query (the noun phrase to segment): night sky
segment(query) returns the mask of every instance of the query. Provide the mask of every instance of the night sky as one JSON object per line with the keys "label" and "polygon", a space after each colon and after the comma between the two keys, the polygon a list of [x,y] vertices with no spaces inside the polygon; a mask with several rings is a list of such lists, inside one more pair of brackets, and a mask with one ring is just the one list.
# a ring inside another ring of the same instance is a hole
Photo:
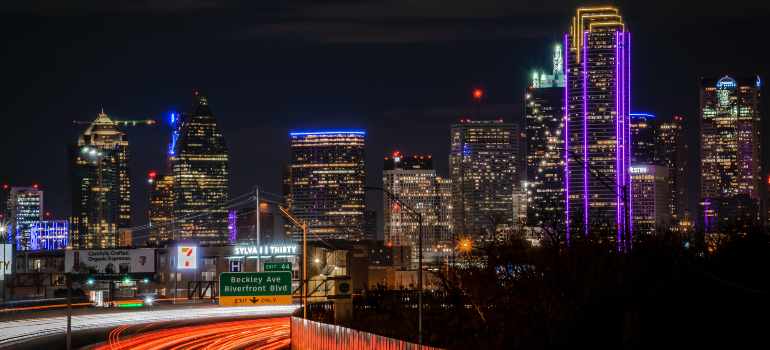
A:
{"label": "night sky", "polygon": [[[362,129],[366,131],[366,185],[381,186],[382,160],[398,150],[405,155],[432,155],[439,175],[447,177],[451,124],[475,116],[472,89],[483,89],[482,118],[524,123],[524,92],[533,69],[550,70],[553,45],[562,42],[578,6],[609,5],[618,7],[632,38],[632,111],[654,113],[658,119],[683,116],[690,148],[690,200],[693,211],[699,194],[699,84],[702,77],[767,75],[770,27],[765,24],[770,6],[763,2],[721,1],[670,2],[666,1],[594,2],[558,1],[361,1],[357,2],[219,1],[53,1],[43,0],[4,4],[0,10],[2,82],[0,89],[3,107],[0,141],[0,184],[27,186],[38,184],[45,193],[45,209],[53,220],[67,220],[66,145],[87,129],[73,120],[93,121],[101,110],[116,119],[155,119],[157,124],[121,127],[130,136],[133,226],[148,223],[148,172],[165,172],[170,112],[174,109],[188,110],[196,91],[205,93],[230,149],[230,196],[236,197],[259,185],[269,193],[281,194],[281,165],[290,163],[290,130]],[[373,193],[367,196],[367,209],[381,211],[381,196]],[[770,124],[764,123],[763,133],[770,136]],[[763,164],[768,165],[770,152],[763,153]]]}

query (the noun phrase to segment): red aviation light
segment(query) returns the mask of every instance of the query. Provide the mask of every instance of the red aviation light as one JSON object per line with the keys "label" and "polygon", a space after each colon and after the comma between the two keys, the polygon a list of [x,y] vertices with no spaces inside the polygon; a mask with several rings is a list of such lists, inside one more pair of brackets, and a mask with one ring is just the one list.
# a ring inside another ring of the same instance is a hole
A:
{"label": "red aviation light", "polygon": [[431,156],[431,155],[429,155],[428,157],[430,160]]}
{"label": "red aviation light", "polygon": [[46,216],[50,216],[50,213],[48,212],[46,212]]}
{"label": "red aviation light", "polygon": [[4,189],[7,189],[8,187],[7,183],[5,186],[4,184]]}
{"label": "red aviation light", "polygon": [[397,204],[393,204],[392,206],[393,210],[399,210],[400,206]]}
{"label": "red aviation light", "polygon": [[37,188],[38,188],[38,185],[36,184],[32,187]]}
{"label": "red aviation light", "polygon": [[478,89],[477,89],[473,91],[474,98],[479,99],[481,98],[483,94],[482,90]]}
{"label": "red aviation light", "polygon": [[388,242],[387,246],[390,247],[392,247],[392,242]]}
{"label": "red aviation light", "polygon": [[155,178],[156,176],[156,172],[152,172],[148,175],[152,178]]}

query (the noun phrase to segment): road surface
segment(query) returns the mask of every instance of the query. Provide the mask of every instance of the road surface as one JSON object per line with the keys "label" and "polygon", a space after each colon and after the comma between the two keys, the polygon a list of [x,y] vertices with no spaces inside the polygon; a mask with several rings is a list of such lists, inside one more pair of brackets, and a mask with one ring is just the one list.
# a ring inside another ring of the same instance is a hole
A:
{"label": "road surface", "polygon": [[[287,306],[235,307],[221,307],[215,306],[203,308],[187,309],[178,309],[155,311],[138,311],[118,313],[72,316],[73,339],[76,332],[94,329],[114,328],[118,326],[140,324],[144,324],[183,320],[191,320],[207,318],[217,318],[221,320],[239,316],[284,315],[291,313],[298,306],[291,305]],[[66,331],[66,317],[52,317],[48,318],[31,319],[3,322],[0,317],[0,347],[11,345],[20,345],[24,342],[33,339],[55,335],[64,335]],[[10,348],[21,349],[26,347],[11,346]]]}

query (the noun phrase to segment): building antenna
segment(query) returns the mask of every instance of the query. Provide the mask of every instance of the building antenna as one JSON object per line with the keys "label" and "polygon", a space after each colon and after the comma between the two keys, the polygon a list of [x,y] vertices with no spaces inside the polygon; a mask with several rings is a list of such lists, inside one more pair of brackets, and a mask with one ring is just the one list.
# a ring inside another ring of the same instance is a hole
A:
{"label": "building antenna", "polygon": [[476,100],[477,104],[477,118],[480,119],[480,102],[482,95],[482,90],[478,89],[475,89],[473,95]]}

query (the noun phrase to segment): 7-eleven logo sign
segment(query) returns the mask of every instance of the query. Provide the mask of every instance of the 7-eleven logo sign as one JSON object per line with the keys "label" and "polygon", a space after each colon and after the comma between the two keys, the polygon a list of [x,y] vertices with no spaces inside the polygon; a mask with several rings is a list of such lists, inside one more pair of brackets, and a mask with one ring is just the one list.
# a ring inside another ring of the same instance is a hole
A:
{"label": "7-eleven logo sign", "polygon": [[178,260],[178,269],[197,269],[197,252],[198,248],[189,246],[178,246],[177,252]]}

